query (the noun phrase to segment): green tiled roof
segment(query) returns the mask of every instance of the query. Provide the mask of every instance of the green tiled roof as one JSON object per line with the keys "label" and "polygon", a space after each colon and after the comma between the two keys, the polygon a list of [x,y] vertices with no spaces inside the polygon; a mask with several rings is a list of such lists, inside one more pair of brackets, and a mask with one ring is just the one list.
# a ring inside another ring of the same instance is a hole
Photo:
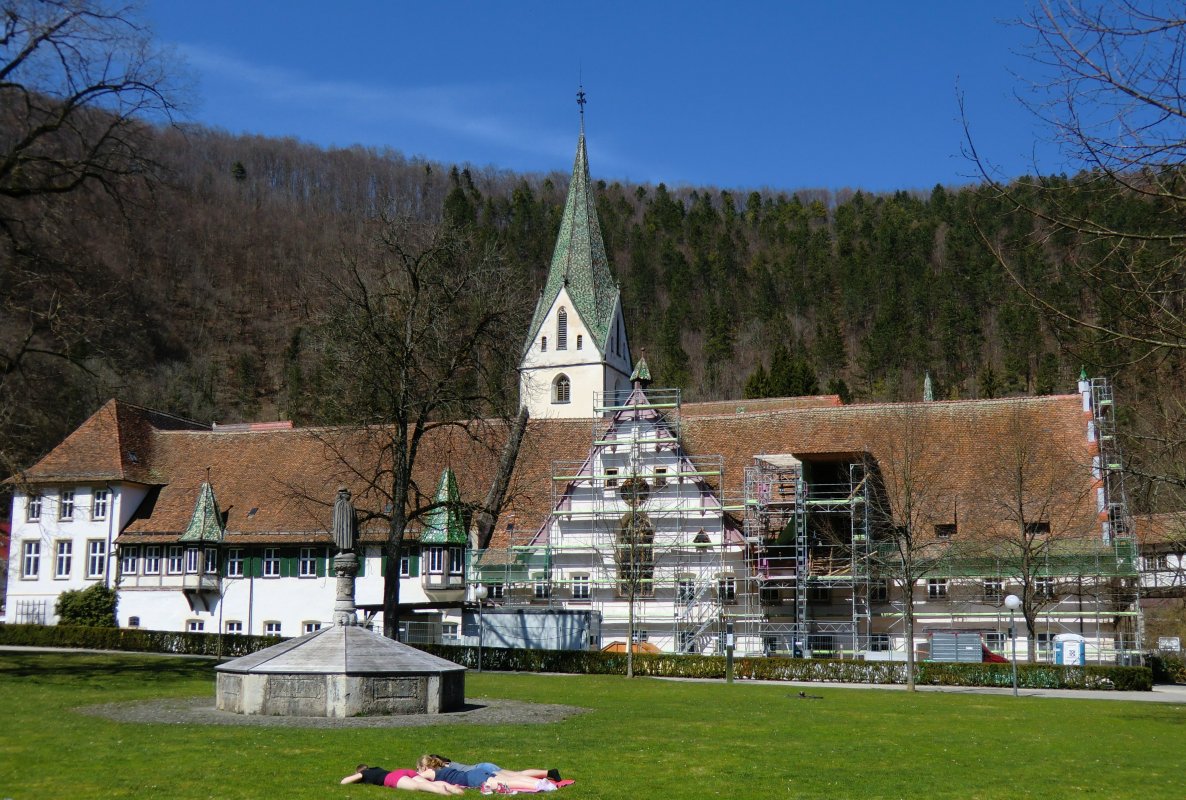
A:
{"label": "green tiled roof", "polygon": [[213,491],[209,482],[202,482],[198,497],[192,517],[179,541],[186,542],[217,542],[222,541],[224,533],[222,517]]}
{"label": "green tiled roof", "polygon": [[468,539],[460,509],[460,497],[456,477],[451,469],[446,468],[442,474],[434,500],[438,505],[425,516],[420,540],[421,544],[465,544]]}
{"label": "green tiled roof", "polygon": [[538,336],[546,315],[562,289],[566,288],[578,313],[601,351],[607,351],[614,310],[619,298],[619,290],[610,271],[596,211],[595,199],[591,191],[584,130],[582,126],[564,213],[547,281],[535,311],[525,348],[525,353]]}
{"label": "green tiled roof", "polygon": [[648,382],[652,380],[651,374],[644,355],[640,357],[630,378],[632,383],[637,381]]}

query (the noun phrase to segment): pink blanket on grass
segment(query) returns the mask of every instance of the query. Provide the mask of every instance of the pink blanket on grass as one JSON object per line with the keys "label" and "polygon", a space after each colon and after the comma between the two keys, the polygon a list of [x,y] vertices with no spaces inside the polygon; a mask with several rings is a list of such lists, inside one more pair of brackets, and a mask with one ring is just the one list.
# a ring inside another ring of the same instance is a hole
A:
{"label": "pink blanket on grass", "polygon": [[[525,794],[530,793],[543,793],[538,789],[506,789],[501,788],[496,792],[502,794],[508,794],[512,795],[521,793]],[[576,781],[565,779],[554,783],[557,788],[562,788],[573,784]]]}

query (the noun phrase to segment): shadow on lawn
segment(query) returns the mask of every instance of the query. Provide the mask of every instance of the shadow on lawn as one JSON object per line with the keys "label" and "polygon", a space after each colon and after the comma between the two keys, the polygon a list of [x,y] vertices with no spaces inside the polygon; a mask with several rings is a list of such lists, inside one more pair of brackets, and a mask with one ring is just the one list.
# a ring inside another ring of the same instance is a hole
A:
{"label": "shadow on lawn", "polygon": [[178,657],[154,657],[135,654],[123,655],[105,655],[89,653],[7,653],[0,653],[0,679],[11,677],[47,683],[73,682],[95,678],[111,681],[124,677],[132,678],[138,683],[149,681],[161,682],[191,679],[213,680],[215,662],[208,660],[197,660]]}

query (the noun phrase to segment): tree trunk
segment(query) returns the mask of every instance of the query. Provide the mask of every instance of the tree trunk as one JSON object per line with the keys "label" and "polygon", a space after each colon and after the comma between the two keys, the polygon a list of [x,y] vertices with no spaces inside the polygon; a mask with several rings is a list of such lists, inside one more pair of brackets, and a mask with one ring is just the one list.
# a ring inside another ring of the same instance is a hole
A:
{"label": "tree trunk", "polygon": [[633,651],[635,627],[635,617],[634,613],[635,603],[635,582],[632,578],[630,584],[628,610],[628,632],[626,645],[627,649],[626,678],[633,678]]}
{"label": "tree trunk", "polygon": [[508,438],[502,454],[497,475],[489,490],[477,519],[478,549],[485,549],[489,547],[495,528],[499,512],[517,459],[517,455],[525,430],[529,415],[527,407],[523,405],[510,429]]}
{"label": "tree trunk", "polygon": [[906,657],[906,687],[908,691],[916,691],[916,681],[915,676],[916,664],[914,640],[913,586],[912,584],[904,590],[904,614]]}
{"label": "tree trunk", "polygon": [[383,606],[383,633],[385,637],[398,640],[399,605],[401,576],[399,567],[402,547],[402,536],[398,539],[389,539],[383,549],[383,555],[386,568],[384,579]]}

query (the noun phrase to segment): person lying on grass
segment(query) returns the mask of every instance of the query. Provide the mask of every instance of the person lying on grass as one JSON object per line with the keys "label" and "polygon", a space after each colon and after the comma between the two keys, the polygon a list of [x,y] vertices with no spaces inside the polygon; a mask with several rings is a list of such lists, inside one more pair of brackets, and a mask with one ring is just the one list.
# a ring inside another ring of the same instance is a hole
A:
{"label": "person lying on grass", "polygon": [[365,764],[359,764],[354,773],[343,778],[340,783],[344,785],[360,782],[368,784],[412,791],[421,791],[445,795],[464,794],[464,789],[446,782],[429,779],[418,775],[416,770],[401,770],[389,771],[381,767],[369,767]]}
{"label": "person lying on grass", "polygon": [[430,754],[421,757],[418,767],[419,769],[426,758],[437,759],[455,769],[466,771],[478,768],[485,768],[493,772],[503,771],[520,773],[531,778],[546,778],[556,783],[562,780],[560,773],[557,769],[542,770],[544,769],[504,770],[497,765],[490,762],[480,762],[476,764],[467,764],[459,762],[439,754]]}
{"label": "person lying on grass", "polygon": [[[501,769],[497,765],[487,762],[474,765],[461,764],[454,766],[447,760],[437,755],[424,755],[416,762],[419,776],[431,781],[443,781],[460,786],[482,788],[495,792],[501,787],[511,790],[552,791],[556,789],[556,785],[545,777],[549,772],[541,770],[519,771]],[[470,768],[460,770],[457,766]]]}

